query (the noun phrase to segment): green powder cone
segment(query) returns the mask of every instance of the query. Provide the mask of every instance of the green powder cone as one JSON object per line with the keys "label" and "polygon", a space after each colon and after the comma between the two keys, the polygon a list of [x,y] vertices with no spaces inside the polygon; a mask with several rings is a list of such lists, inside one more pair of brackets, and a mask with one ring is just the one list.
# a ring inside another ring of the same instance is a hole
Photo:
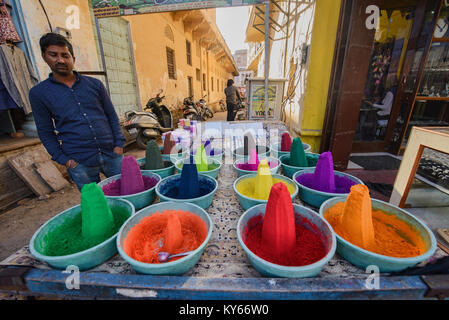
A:
{"label": "green powder cone", "polygon": [[195,155],[195,160],[194,158],[197,168],[197,169],[199,172],[208,171],[208,166],[207,157],[204,145],[200,145],[202,146],[198,147]]}
{"label": "green powder cone", "polygon": [[151,140],[147,145],[146,148],[145,159],[145,163],[144,170],[153,170],[162,169],[164,168],[164,164],[161,153],[160,149],[155,140]]}
{"label": "green powder cone", "polygon": [[96,183],[91,183],[83,186],[81,193],[82,224],[82,235],[90,245],[95,245],[100,243],[106,239],[113,233],[114,223],[113,215],[102,190]]}
{"label": "green powder cone", "polygon": [[290,154],[290,158],[289,165],[297,167],[308,167],[308,163],[304,149],[301,139],[299,137],[295,137],[297,138],[294,138],[291,146]]}

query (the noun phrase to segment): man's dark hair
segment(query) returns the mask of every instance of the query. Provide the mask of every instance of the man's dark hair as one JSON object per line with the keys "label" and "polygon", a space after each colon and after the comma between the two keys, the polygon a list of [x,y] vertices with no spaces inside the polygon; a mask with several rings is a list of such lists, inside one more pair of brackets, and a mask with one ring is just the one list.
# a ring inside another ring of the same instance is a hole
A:
{"label": "man's dark hair", "polygon": [[40,46],[42,54],[44,54],[47,48],[50,46],[54,45],[63,47],[63,46],[67,47],[72,56],[73,57],[74,57],[73,48],[71,44],[64,36],[54,33],[47,33],[40,38]]}
{"label": "man's dark hair", "polygon": [[233,85],[234,83],[235,82],[231,79],[230,78],[227,82],[227,85],[228,87]]}

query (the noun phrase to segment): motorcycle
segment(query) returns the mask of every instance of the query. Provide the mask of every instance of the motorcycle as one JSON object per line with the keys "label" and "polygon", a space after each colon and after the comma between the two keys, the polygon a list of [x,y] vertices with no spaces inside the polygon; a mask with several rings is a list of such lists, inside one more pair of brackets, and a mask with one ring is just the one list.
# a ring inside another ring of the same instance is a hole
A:
{"label": "motorcycle", "polygon": [[203,120],[199,106],[197,108],[197,104],[195,104],[193,100],[193,96],[192,96],[185,98],[183,101],[183,117],[186,119],[201,121]]}
{"label": "motorcycle", "polygon": [[172,124],[173,120],[171,112],[165,105],[160,105],[165,96],[160,96],[164,90],[161,89],[154,98],[149,99],[142,112],[134,111],[129,111],[125,113],[125,119],[124,126],[131,139],[135,139],[139,148],[145,149],[148,142],[152,139],[156,139],[162,136],[163,133],[173,130]]}
{"label": "motorcycle", "polygon": [[198,110],[203,121],[206,121],[208,117],[209,118],[213,118],[214,114],[213,113],[207,105],[205,100],[203,99],[208,95],[205,95],[196,103],[197,109]]}
{"label": "motorcycle", "polygon": [[219,104],[221,112],[226,112],[227,110],[226,104],[225,104],[223,99],[222,98],[219,102]]}
{"label": "motorcycle", "polygon": [[238,120],[245,120],[246,118],[246,113],[245,102],[243,101],[242,100],[238,106],[236,113],[235,119]]}

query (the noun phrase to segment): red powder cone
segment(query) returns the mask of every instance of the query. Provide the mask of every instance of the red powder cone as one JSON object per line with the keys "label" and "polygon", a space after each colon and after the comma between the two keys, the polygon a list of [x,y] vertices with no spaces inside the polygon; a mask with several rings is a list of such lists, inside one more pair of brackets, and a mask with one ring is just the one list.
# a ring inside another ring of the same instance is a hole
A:
{"label": "red powder cone", "polygon": [[164,236],[164,244],[161,250],[172,254],[179,252],[180,249],[183,243],[182,226],[179,218],[177,214],[171,213],[168,218]]}
{"label": "red powder cone", "polygon": [[164,143],[163,154],[169,154],[176,153],[176,142],[172,136],[171,132],[168,132],[166,136],[165,135]]}
{"label": "red powder cone", "polygon": [[291,196],[286,186],[282,183],[276,183],[271,189],[264,217],[262,231],[262,245],[267,252],[272,252],[277,255],[285,255],[291,253],[295,248],[296,242],[295,222],[293,204],[292,206]]}
{"label": "red powder cone", "polygon": [[290,134],[287,132],[286,132],[282,134],[281,141],[281,151],[285,152],[289,152],[291,148],[292,142],[292,140]]}
{"label": "red powder cone", "polygon": [[144,191],[145,187],[142,175],[138,164],[136,159],[132,156],[125,156],[122,161],[121,172],[120,187],[121,195],[128,195],[138,193]]}

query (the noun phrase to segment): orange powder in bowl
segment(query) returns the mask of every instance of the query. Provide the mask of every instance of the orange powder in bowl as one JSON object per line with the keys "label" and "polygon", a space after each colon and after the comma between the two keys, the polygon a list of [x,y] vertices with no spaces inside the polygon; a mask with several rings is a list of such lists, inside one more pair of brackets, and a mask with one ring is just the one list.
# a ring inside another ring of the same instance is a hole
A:
{"label": "orange powder in bowl", "polygon": [[[207,237],[208,229],[205,222],[197,215],[188,211],[176,210],[165,210],[144,218],[136,225],[130,229],[129,233],[125,239],[123,248],[126,254],[135,260],[146,263],[159,263],[158,258],[158,253],[162,251],[174,254],[185,252],[197,249]],[[173,261],[183,257],[178,257],[170,260]]]}

